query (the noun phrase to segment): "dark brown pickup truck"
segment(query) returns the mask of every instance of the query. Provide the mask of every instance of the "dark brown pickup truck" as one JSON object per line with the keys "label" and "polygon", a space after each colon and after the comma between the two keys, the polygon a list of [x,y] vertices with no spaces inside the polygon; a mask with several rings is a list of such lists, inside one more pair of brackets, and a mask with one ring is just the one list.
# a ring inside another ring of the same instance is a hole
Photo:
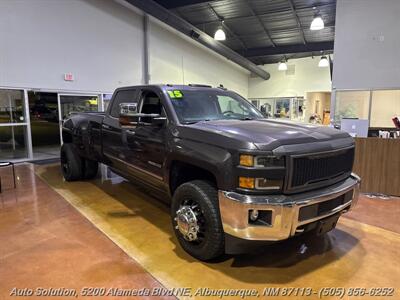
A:
{"label": "dark brown pickup truck", "polygon": [[235,253],[251,241],[279,241],[310,230],[322,234],[334,228],[340,215],[350,209],[357,200],[360,179],[352,172],[354,153],[354,141],[347,133],[328,127],[267,119],[246,100],[237,94],[222,88],[213,88],[206,86],[151,85],[119,88],[115,92],[106,113],[75,113],[64,121],[62,137],[61,161],[63,174],[67,181],[90,179],[96,176],[99,163],[106,164],[116,173],[136,183],[140,183],[154,190],[171,208],[172,225],[179,243],[191,255],[201,260],[209,260],[226,252]]}

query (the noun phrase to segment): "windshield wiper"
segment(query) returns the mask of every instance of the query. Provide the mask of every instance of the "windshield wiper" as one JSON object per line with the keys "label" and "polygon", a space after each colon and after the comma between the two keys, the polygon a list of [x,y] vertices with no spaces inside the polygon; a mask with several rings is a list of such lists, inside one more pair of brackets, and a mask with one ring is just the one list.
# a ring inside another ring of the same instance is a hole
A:
{"label": "windshield wiper", "polygon": [[254,118],[249,117],[246,117],[239,119],[243,121],[244,120],[254,120]]}

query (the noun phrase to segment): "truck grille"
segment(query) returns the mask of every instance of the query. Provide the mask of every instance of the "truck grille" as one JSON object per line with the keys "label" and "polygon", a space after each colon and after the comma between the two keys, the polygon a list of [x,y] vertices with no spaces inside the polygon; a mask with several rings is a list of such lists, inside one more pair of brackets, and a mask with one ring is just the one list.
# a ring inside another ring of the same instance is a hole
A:
{"label": "truck grille", "polygon": [[289,174],[289,179],[287,185],[287,191],[306,190],[331,184],[347,177],[351,174],[354,157],[354,148],[347,148],[347,149],[335,151],[325,152],[308,155],[296,155],[290,157],[290,166],[291,174]]}

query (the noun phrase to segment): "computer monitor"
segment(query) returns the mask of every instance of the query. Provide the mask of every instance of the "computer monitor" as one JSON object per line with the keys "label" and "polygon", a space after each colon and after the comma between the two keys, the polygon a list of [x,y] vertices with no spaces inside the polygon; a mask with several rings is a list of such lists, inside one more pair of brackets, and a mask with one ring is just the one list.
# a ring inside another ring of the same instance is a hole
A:
{"label": "computer monitor", "polygon": [[366,119],[357,119],[343,118],[341,121],[341,130],[348,132],[351,136],[356,137],[367,137],[368,135],[369,121]]}

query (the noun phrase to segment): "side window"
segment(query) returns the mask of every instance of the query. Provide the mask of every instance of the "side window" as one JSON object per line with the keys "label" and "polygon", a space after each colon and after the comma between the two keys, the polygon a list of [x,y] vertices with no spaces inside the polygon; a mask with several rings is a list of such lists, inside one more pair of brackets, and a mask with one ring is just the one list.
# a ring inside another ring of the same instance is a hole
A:
{"label": "side window", "polygon": [[120,110],[120,106],[118,106],[122,103],[134,103],[139,101],[136,97],[136,92],[135,88],[130,90],[124,90],[118,91],[113,101],[110,113],[111,116],[117,118],[119,117]]}
{"label": "side window", "polygon": [[[158,114],[162,116],[165,116],[165,112],[163,107],[161,103],[161,100],[157,94],[151,91],[144,91],[141,96],[142,102],[141,109],[140,113],[151,114]],[[151,118],[144,117],[140,119],[142,122],[149,123],[151,122]]]}

